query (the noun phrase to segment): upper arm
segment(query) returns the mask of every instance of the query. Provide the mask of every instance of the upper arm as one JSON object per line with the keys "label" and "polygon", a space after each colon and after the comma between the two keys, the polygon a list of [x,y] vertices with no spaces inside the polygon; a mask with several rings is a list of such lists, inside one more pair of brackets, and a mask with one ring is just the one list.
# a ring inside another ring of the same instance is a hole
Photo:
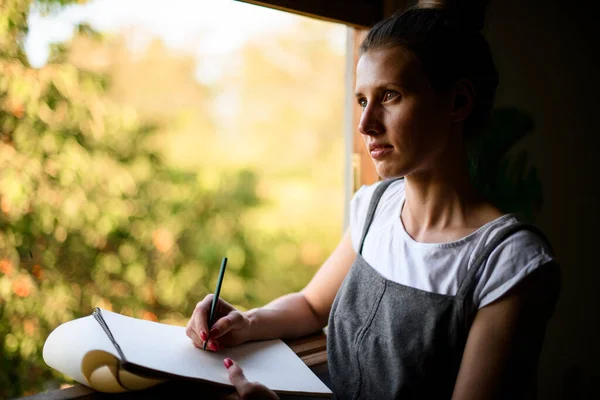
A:
{"label": "upper arm", "polygon": [[321,323],[326,324],[332,304],[336,294],[355,259],[356,255],[351,242],[350,230],[348,229],[334,251],[321,267],[308,284],[302,291],[308,303],[317,315]]}
{"label": "upper arm", "polygon": [[525,398],[535,381],[538,360],[544,338],[547,320],[553,312],[560,287],[560,273],[558,267],[554,262],[538,269],[498,300],[480,309],[477,313],[469,332],[454,390],[453,400],[478,399],[500,399],[507,398],[514,399]]}

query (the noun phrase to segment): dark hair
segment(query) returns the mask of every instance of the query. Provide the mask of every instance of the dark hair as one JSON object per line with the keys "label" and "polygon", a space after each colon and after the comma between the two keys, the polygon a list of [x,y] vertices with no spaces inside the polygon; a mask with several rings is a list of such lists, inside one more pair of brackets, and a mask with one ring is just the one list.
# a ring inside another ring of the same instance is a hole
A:
{"label": "dark hair", "polygon": [[466,139],[478,135],[488,122],[498,82],[498,72],[494,63],[490,47],[480,31],[483,25],[483,9],[470,9],[469,13],[458,7],[446,9],[412,7],[378,23],[370,30],[360,46],[360,54],[377,49],[399,46],[403,46],[412,52],[420,62],[434,90],[450,89],[461,78],[467,79],[472,83],[475,93],[475,102],[471,113],[465,121],[465,131]]}

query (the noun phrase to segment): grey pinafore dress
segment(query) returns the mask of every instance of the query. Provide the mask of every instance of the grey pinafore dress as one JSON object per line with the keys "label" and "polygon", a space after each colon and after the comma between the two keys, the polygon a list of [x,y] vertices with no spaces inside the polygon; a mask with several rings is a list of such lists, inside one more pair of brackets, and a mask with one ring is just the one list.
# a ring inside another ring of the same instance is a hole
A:
{"label": "grey pinafore dress", "polygon": [[375,191],[369,207],[357,257],[334,300],[329,319],[327,338],[328,363],[332,389],[337,399],[450,399],[453,390],[470,326],[477,310],[472,300],[476,281],[476,272],[494,248],[509,235],[520,229],[530,229],[540,234],[536,227],[521,223],[513,224],[496,235],[480,254],[462,282],[455,296],[433,293],[396,283],[383,277],[365,261],[361,254],[364,241],[381,195],[393,180],[381,183]]}

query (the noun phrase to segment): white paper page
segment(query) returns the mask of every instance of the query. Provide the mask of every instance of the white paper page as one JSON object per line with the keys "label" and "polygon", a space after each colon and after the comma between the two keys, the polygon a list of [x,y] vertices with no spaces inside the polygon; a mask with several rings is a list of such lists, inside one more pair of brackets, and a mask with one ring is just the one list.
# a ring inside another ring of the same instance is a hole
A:
{"label": "white paper page", "polygon": [[[102,309],[103,317],[128,361],[141,366],[185,377],[205,379],[230,386],[227,371],[223,364],[223,359],[228,356],[239,363],[249,381],[257,381],[276,391],[299,392],[331,394],[330,390],[282,340],[273,340],[248,343],[229,349],[221,349],[217,353],[197,349],[185,333],[186,328],[132,318]],[[69,358],[81,360],[86,351],[94,349],[104,350],[118,357],[118,353],[98,323],[90,316],[64,324],[51,334],[47,341],[59,339],[52,336],[61,336],[60,340],[65,342],[60,348],[69,349]],[[65,370],[67,362],[53,362],[64,369],[58,368],[46,361],[52,367],[76,379],[82,375],[80,371]],[[85,345],[73,349],[73,342],[85,342]],[[59,355],[49,353],[48,360],[62,357]],[[58,345],[45,346],[44,355],[47,347],[59,348]],[[88,344],[96,342],[95,347]]]}
{"label": "white paper page", "polygon": [[43,358],[46,364],[81,383],[89,386],[89,383],[83,374],[81,368],[81,362],[86,353],[92,350],[102,350],[115,355],[115,349],[112,343],[92,315],[85,317],[73,320],[59,326],[49,335],[44,344],[43,351]]}

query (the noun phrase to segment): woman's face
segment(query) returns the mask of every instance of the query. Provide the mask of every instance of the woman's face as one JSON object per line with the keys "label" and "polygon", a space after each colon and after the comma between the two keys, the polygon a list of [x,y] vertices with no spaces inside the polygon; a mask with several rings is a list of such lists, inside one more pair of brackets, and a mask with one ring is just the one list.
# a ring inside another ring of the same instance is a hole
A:
{"label": "woman's face", "polygon": [[430,171],[437,168],[443,168],[444,151],[452,140],[457,140],[452,134],[452,122],[451,114],[452,102],[450,93],[440,93],[433,90],[416,57],[408,49],[399,46],[368,51],[363,54],[358,61],[356,75],[356,98],[363,111],[360,119],[359,128],[379,175],[384,178],[388,178]]}

